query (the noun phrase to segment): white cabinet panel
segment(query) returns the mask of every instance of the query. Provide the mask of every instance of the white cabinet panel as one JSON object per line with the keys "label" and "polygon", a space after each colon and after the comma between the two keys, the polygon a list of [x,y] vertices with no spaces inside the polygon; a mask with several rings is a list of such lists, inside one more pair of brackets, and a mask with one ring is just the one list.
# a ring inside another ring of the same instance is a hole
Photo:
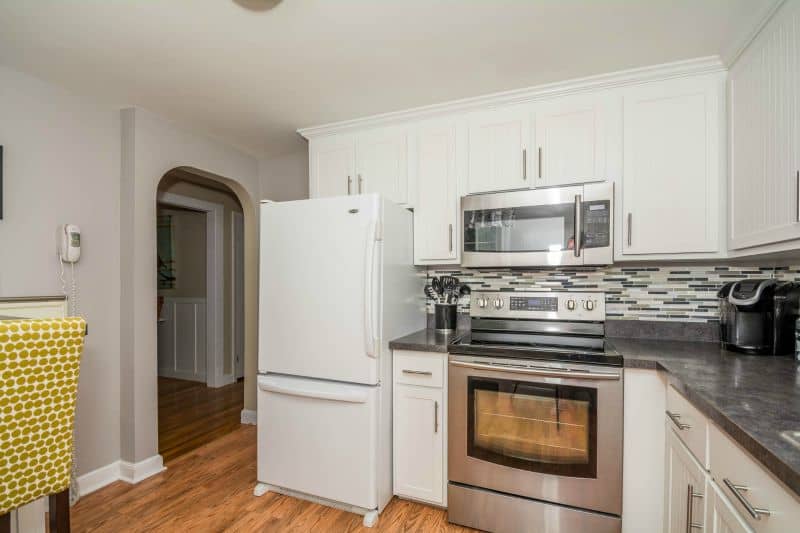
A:
{"label": "white cabinet panel", "polygon": [[[706,473],[694,459],[689,451],[680,441],[672,429],[667,428],[667,451],[665,504],[666,514],[665,532],[670,533],[685,533],[686,531],[702,529],[705,523],[703,500],[706,482]],[[689,528],[690,523],[700,527]]]}
{"label": "white cabinet panel", "polygon": [[356,193],[355,172],[355,142],[352,136],[346,135],[336,135],[310,140],[309,147],[310,198],[347,195]]}
{"label": "white cabinet panel", "polygon": [[532,182],[535,186],[547,186],[572,184],[606,180],[606,126],[609,103],[607,98],[601,98],[591,95],[565,98],[537,105],[535,112],[535,142],[532,166],[535,176]]}
{"label": "white cabinet panel", "polygon": [[528,149],[530,130],[530,108],[524,105],[471,114],[469,118],[468,149],[469,153],[468,174],[468,193],[484,192],[525,188],[529,187],[529,179],[530,159]]}
{"label": "white cabinet panel", "polygon": [[356,148],[357,171],[354,193],[378,193],[397,204],[406,204],[408,200],[408,136],[404,128],[387,128],[365,132],[358,137]]}
{"label": "white cabinet panel", "polygon": [[730,248],[738,249],[800,238],[800,189],[800,102],[797,97],[800,85],[800,2],[793,0],[785,3],[731,69],[729,90],[731,103],[730,150]]}
{"label": "white cabinet panel", "polygon": [[394,481],[396,494],[442,505],[444,501],[444,420],[443,389],[410,385],[396,384],[394,406]]}
{"label": "white cabinet panel", "polygon": [[623,206],[618,212],[622,215],[622,253],[626,255],[647,254],[678,254],[719,251],[719,215],[721,172],[720,165],[721,148],[720,115],[723,109],[724,88],[722,75],[715,74],[644,84],[624,91],[624,121]]}
{"label": "white cabinet panel", "polygon": [[415,264],[459,263],[460,233],[458,229],[459,211],[459,197],[457,167],[457,129],[453,123],[420,125],[413,137],[415,150],[412,158],[413,174],[415,179],[417,194],[414,211],[414,236]]}
{"label": "white cabinet panel", "polygon": [[708,479],[706,493],[706,517],[709,533],[751,533],[753,531],[735,510],[730,502],[724,495],[721,489],[712,481]]}

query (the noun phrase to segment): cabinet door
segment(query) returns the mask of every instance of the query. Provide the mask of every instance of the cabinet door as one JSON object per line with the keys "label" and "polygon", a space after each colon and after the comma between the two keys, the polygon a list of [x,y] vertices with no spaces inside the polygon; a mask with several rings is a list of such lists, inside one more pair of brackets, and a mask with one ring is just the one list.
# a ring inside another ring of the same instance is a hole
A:
{"label": "cabinet door", "polygon": [[709,480],[707,484],[706,495],[706,517],[709,533],[753,533],[750,527],[738,513],[719,487],[713,481]]}
{"label": "cabinet door", "polygon": [[705,522],[703,500],[706,482],[705,472],[693,458],[688,450],[681,442],[672,429],[668,426],[666,450],[667,454],[665,488],[665,519],[665,532],[670,533],[684,533],[691,530],[701,530]]}
{"label": "cabinet door", "polygon": [[719,251],[720,164],[721,150],[720,114],[724,108],[721,101],[724,97],[724,78],[719,74],[650,83],[628,89],[624,93],[623,203],[622,216],[622,253],[627,255],[644,254],[674,254]]}
{"label": "cabinet door", "polygon": [[406,204],[408,200],[408,134],[403,128],[387,128],[363,133],[358,137],[356,153],[357,162],[356,191],[360,193],[379,193],[388,199],[399,204]]}
{"label": "cabinet door", "polygon": [[412,162],[416,183],[417,195],[414,212],[414,240],[415,260],[416,264],[458,262],[460,245],[459,247],[458,214],[459,201],[456,156],[456,125],[448,123],[421,125],[414,136],[415,155]]}
{"label": "cabinet door", "polygon": [[528,153],[530,117],[530,108],[526,106],[513,106],[513,107],[472,114],[469,119],[468,145],[468,193],[508,190],[526,188],[530,186],[529,174],[530,158]]}
{"label": "cabinet door", "polygon": [[310,140],[309,148],[310,197],[314,198],[355,194],[355,146],[354,139],[347,135],[335,135],[328,137]]}
{"label": "cabinet door", "polygon": [[730,122],[730,159],[729,244],[732,250],[800,238],[800,147],[800,102],[797,98],[800,82],[800,2],[786,2],[731,69],[729,87],[731,103]]}
{"label": "cabinet door", "polygon": [[443,389],[435,388],[395,384],[394,415],[394,482],[396,494],[442,505],[444,501],[444,460]]}
{"label": "cabinet door", "polygon": [[534,176],[533,183],[537,186],[549,186],[581,183],[606,180],[606,122],[607,104],[600,98],[594,96],[563,98],[537,105],[535,113],[535,141],[532,165]]}

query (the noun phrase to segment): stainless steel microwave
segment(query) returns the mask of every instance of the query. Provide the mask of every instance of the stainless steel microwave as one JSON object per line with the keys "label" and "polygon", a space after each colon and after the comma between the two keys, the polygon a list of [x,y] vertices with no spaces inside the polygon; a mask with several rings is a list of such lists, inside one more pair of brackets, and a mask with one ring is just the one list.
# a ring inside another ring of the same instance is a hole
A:
{"label": "stainless steel microwave", "polygon": [[508,267],[612,264],[613,260],[613,183],[592,183],[583,185],[473,195],[462,198],[462,228],[463,234],[462,267]]}

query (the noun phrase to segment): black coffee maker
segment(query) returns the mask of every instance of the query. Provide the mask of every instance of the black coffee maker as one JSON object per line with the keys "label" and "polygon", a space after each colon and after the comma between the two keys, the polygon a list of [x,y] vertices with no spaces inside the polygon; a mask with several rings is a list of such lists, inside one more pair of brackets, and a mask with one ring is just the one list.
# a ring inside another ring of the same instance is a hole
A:
{"label": "black coffee maker", "polygon": [[758,355],[786,355],[794,353],[795,343],[794,333],[795,321],[800,313],[800,284],[792,282],[780,283],[772,279],[746,279],[725,284],[718,292],[720,311],[720,338],[724,349]]}

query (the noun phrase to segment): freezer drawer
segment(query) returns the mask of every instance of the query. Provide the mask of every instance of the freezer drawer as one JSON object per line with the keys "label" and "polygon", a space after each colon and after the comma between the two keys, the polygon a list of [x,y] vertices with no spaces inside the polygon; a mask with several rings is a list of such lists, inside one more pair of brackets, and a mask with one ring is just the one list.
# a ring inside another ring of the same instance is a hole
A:
{"label": "freezer drawer", "polygon": [[378,508],[377,481],[377,452],[379,387],[347,384],[311,379],[267,374],[258,376],[258,481],[331,500],[368,509]]}

